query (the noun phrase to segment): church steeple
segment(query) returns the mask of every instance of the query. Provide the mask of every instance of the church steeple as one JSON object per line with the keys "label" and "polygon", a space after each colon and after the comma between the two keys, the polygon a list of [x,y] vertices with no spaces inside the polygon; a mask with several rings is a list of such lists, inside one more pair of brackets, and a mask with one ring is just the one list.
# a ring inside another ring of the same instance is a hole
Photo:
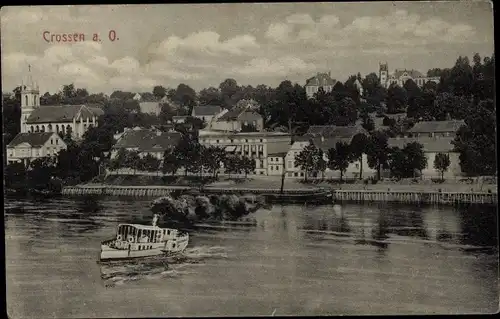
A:
{"label": "church steeple", "polygon": [[21,120],[20,118],[21,126],[21,132],[28,132],[28,128],[26,124],[26,121],[35,108],[40,107],[40,95],[38,85],[33,79],[31,71],[31,65],[28,65],[28,72],[21,84]]}

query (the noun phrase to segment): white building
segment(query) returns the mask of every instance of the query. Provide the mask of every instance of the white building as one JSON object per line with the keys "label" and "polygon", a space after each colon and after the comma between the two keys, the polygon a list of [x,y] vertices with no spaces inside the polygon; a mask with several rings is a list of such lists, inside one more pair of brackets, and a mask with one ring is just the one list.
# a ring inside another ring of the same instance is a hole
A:
{"label": "white building", "polygon": [[223,148],[227,153],[237,154],[255,159],[256,165],[255,174],[260,175],[268,175],[271,170],[269,166],[271,162],[270,157],[273,157],[273,173],[276,166],[280,164],[274,164],[274,159],[280,157],[289,150],[291,140],[291,136],[285,133],[267,132],[229,132],[206,130],[199,130],[199,143],[205,146],[214,146]]}
{"label": "white building", "polygon": [[379,78],[380,82],[383,87],[388,88],[390,85],[395,84],[401,87],[410,79],[414,81],[418,87],[422,87],[425,83],[429,82],[433,82],[437,84],[440,82],[440,77],[429,77],[425,76],[420,72],[416,70],[410,69],[412,70],[402,69],[396,69],[393,73],[389,73],[388,66],[387,62],[384,64],[379,64]]}
{"label": "white building", "polygon": [[123,149],[127,151],[138,151],[141,158],[149,154],[161,160],[163,159],[165,150],[175,148],[181,139],[182,134],[174,131],[170,132],[164,132],[157,130],[153,130],[137,128],[131,129],[126,128],[112,148],[110,157],[111,159],[115,158],[119,150]]}
{"label": "white building", "polygon": [[307,80],[305,86],[306,93],[308,98],[313,98],[314,94],[318,92],[319,88],[322,88],[327,93],[331,91],[337,82],[336,80],[331,78],[330,73],[330,72],[326,73],[317,73],[317,75]]}
{"label": "white building", "polygon": [[7,146],[7,163],[22,162],[26,165],[28,162],[41,157],[51,157],[56,156],[59,151],[68,148],[66,144],[58,134],[54,132],[39,132],[37,133],[19,133]]}
{"label": "white building", "polygon": [[455,137],[416,137],[412,138],[392,138],[388,139],[388,147],[398,147],[401,149],[405,147],[408,143],[416,142],[422,144],[425,155],[427,158],[427,167],[421,172],[423,178],[434,178],[438,179],[441,178],[441,173],[434,168],[434,161],[437,154],[440,153],[447,154],[450,159],[450,165],[444,174],[444,178],[453,178],[464,175],[463,174],[460,166],[459,153],[453,151],[454,147],[452,143]]}

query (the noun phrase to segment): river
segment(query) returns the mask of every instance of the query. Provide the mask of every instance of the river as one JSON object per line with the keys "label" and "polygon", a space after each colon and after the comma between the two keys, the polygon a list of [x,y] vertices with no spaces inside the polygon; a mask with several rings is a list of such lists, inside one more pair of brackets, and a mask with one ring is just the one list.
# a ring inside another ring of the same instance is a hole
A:
{"label": "river", "polygon": [[[491,207],[472,207],[460,209],[445,207],[388,205],[298,206],[275,206],[271,209],[261,209],[251,216],[257,221],[256,226],[235,225],[216,227],[200,227],[190,233],[191,239],[183,258],[165,260],[159,258],[130,262],[96,263],[102,241],[112,237],[119,222],[151,223],[150,200],[124,199],[80,199],[62,198],[49,200],[5,199],[5,216],[7,309],[11,318],[57,318],[270,315],[436,314],[491,313],[499,310],[499,289],[496,209]],[[373,237],[380,224],[387,238],[378,242],[362,241]]]}

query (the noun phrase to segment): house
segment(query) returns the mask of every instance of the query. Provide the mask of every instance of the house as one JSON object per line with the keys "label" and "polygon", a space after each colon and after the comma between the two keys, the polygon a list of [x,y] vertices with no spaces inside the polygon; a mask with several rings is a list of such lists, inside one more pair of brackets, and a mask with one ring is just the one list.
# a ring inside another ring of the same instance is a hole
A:
{"label": "house", "polygon": [[415,138],[392,138],[388,139],[388,147],[395,147],[404,148],[408,143],[417,142],[423,145],[423,149],[427,158],[427,167],[422,172],[422,178],[441,178],[440,172],[434,169],[434,161],[437,154],[440,153],[448,154],[450,159],[450,165],[448,169],[444,174],[444,178],[453,178],[458,176],[462,176],[459,157],[459,153],[454,151],[454,146],[452,143],[455,137],[421,137]]}
{"label": "house", "polygon": [[30,133],[20,133],[6,146],[7,163],[22,162],[26,165],[30,161],[32,161],[37,158],[46,157],[53,157],[57,155],[60,150],[68,148],[63,139],[55,132],[38,132],[34,133],[28,132]]}
{"label": "house", "polygon": [[265,132],[231,132],[208,130],[199,130],[199,143],[205,146],[214,146],[223,148],[228,153],[237,154],[255,159],[256,165],[255,174],[264,175],[268,175],[268,163],[271,161],[267,158],[271,156],[274,158],[278,157],[290,147],[291,140],[291,136],[285,133]]}
{"label": "house", "polygon": [[386,88],[394,84],[402,87],[407,81],[411,79],[415,82],[417,86],[422,87],[425,83],[429,82],[433,82],[437,84],[440,82],[440,77],[429,77],[425,76],[420,72],[416,70],[410,69],[412,70],[402,69],[396,69],[393,73],[389,74],[387,61],[385,64],[379,64],[379,79],[382,86]]}
{"label": "house", "polygon": [[133,97],[134,100],[138,101],[142,100],[142,95],[140,93],[136,93]]}
{"label": "house", "polygon": [[198,106],[194,106],[192,110],[191,116],[194,117],[198,118],[206,122],[208,127],[209,126],[211,125],[212,121],[217,115],[223,111],[222,107],[217,105],[202,105]]}
{"label": "house", "polygon": [[422,121],[417,123],[410,129],[406,133],[406,137],[454,137],[456,133],[461,126],[466,124],[463,120],[450,120],[448,121]]}
{"label": "house", "polygon": [[264,124],[262,116],[254,110],[236,107],[224,113],[221,113],[222,115],[216,117],[215,121],[213,121],[210,127],[212,130],[227,131],[239,132],[243,130],[247,127],[252,126],[259,132],[264,130]]}
{"label": "house", "polygon": [[[328,163],[328,153],[330,148],[335,148],[338,142],[350,144],[354,136],[361,133],[367,135],[369,133],[361,127],[357,126],[340,126],[329,125],[325,126],[311,126],[305,135],[298,137],[288,152],[286,158],[286,176],[294,178],[304,177],[305,173],[295,162],[295,158],[304,148],[312,143],[318,148],[323,151],[323,159]],[[363,154],[362,159],[351,162],[342,176],[346,178],[359,178],[361,172],[363,179],[372,176],[376,171],[369,168],[366,154]],[[331,170],[327,168],[322,175],[326,178],[340,178],[340,172]]]}
{"label": "house", "polygon": [[137,129],[125,129],[125,131],[112,148],[111,153],[111,159],[115,158],[119,150],[122,149],[129,151],[138,151],[141,158],[149,154],[161,160],[163,157],[166,150],[176,147],[180,140],[181,140],[182,134],[174,131],[168,132],[164,132],[157,130],[152,130],[136,128]]}
{"label": "house", "polygon": [[306,93],[308,98],[313,98],[314,94],[318,92],[319,88],[322,88],[326,92],[330,92],[333,88],[337,81],[331,78],[331,73],[329,72],[327,73],[317,73],[317,75],[308,79],[307,80],[305,86]]}
{"label": "house", "polygon": [[160,104],[159,102],[149,101],[147,102],[139,102],[140,109],[142,113],[150,114],[159,115],[161,110]]}

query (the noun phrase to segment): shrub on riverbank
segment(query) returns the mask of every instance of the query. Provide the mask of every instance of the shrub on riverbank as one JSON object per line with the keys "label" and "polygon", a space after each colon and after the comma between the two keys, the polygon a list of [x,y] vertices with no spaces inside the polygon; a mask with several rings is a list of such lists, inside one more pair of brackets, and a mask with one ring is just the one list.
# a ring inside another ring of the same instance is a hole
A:
{"label": "shrub on riverbank", "polygon": [[191,227],[196,222],[209,221],[236,220],[255,211],[264,205],[264,201],[262,197],[256,196],[217,195],[208,196],[184,194],[177,197],[175,193],[173,196],[167,196],[161,197],[153,201],[151,208],[153,212],[163,217],[163,224],[175,227]]}

